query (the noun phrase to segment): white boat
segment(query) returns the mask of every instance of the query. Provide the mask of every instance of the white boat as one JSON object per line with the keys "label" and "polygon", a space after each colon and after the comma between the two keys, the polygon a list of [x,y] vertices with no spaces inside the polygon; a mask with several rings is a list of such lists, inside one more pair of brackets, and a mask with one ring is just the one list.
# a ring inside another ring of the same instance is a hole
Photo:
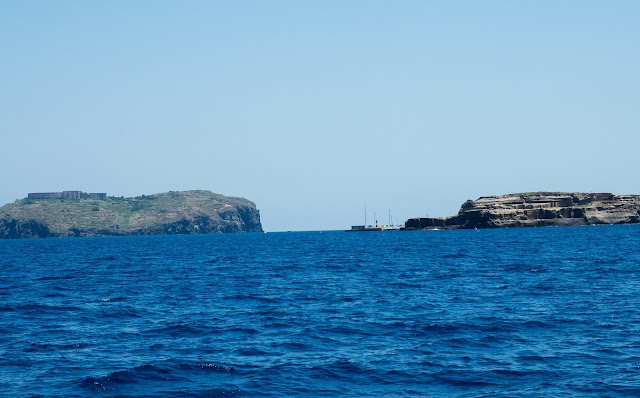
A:
{"label": "white boat", "polygon": [[[357,225],[353,226],[345,232],[354,232],[377,231],[381,231],[400,230],[401,226],[391,224],[391,215],[389,210],[389,225],[377,224],[377,218],[375,225],[366,225],[366,207],[365,205],[365,225]],[[375,212],[374,217],[375,219]]]}
{"label": "white boat", "polygon": [[374,231],[383,231],[382,226],[376,226],[368,225],[370,226],[364,225],[355,225],[357,226],[352,226],[350,230],[346,230],[346,232],[355,232]]}

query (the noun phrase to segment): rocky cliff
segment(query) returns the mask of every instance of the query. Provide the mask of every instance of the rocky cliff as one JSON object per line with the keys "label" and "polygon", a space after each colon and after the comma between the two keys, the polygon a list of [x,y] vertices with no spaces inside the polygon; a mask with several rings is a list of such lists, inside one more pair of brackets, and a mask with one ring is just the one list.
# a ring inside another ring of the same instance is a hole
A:
{"label": "rocky cliff", "polygon": [[640,222],[640,195],[616,195],[609,193],[580,193],[536,192],[483,197],[465,202],[456,216],[440,218],[412,218],[406,221],[405,229],[409,230],[442,228],[455,229],[548,226],[558,226],[604,224],[631,224]]}
{"label": "rocky cliff", "polygon": [[74,200],[66,199],[23,199],[0,207],[0,238],[17,238],[89,236],[144,235],[229,233],[230,232],[262,232],[259,213],[254,203],[242,198],[228,197],[207,191],[194,191],[172,192],[129,198],[109,197],[105,200],[87,199]]}

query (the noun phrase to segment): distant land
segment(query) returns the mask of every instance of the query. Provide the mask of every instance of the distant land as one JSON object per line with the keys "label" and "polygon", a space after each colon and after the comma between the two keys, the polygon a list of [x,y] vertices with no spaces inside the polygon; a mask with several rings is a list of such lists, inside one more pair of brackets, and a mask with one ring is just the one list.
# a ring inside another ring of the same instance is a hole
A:
{"label": "distant land", "polygon": [[463,204],[457,215],[443,218],[410,218],[405,223],[405,230],[494,228],[515,227],[564,226],[611,224],[640,224],[640,195],[617,195],[610,193],[574,193],[552,192],[534,192],[482,197],[474,201],[469,200]]}
{"label": "distant land", "polygon": [[86,193],[79,191],[71,191],[28,194],[27,198],[0,207],[0,239],[105,236],[197,234],[247,232],[263,232],[259,212],[254,203],[244,198],[228,197],[203,190],[168,192],[129,198],[108,196],[104,193]]}

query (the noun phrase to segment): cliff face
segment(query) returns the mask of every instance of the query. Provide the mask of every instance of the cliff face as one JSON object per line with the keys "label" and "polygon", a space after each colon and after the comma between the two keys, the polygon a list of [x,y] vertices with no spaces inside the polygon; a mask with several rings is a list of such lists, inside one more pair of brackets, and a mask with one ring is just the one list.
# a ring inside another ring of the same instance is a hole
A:
{"label": "cliff face", "polygon": [[478,199],[474,201],[470,200],[464,203],[456,216],[441,218],[413,218],[406,221],[405,228],[409,230],[443,228],[456,229],[545,226],[558,226],[604,224],[625,224],[640,223],[640,195],[616,195],[609,193],[576,193],[538,192],[484,197]]}
{"label": "cliff face", "polygon": [[0,238],[66,237],[71,236],[157,235],[174,234],[198,234],[240,232],[262,232],[259,213],[254,203],[242,198],[227,197],[207,191],[184,191],[163,193],[132,198],[122,198],[110,197],[105,200],[87,199],[76,200],[62,199],[24,199],[0,207]]}

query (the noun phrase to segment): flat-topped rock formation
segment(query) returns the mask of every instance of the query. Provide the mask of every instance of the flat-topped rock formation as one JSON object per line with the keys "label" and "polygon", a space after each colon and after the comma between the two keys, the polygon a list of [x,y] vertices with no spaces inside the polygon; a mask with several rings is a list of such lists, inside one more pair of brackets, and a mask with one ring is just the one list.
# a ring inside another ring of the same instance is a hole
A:
{"label": "flat-topped rock formation", "polygon": [[410,218],[405,223],[406,230],[434,229],[456,229],[555,226],[590,225],[595,224],[631,224],[640,223],[640,195],[615,195],[611,193],[573,193],[551,192],[535,192],[483,197],[465,202],[456,216],[439,218]]}
{"label": "flat-topped rock formation", "polygon": [[94,197],[79,192],[71,198],[62,195],[51,197],[52,193],[40,194],[0,207],[0,238],[66,237],[73,236],[159,235],[180,234],[199,234],[237,232],[262,232],[259,212],[253,202],[243,198],[229,197],[202,190],[170,192],[131,198],[117,197]]}

